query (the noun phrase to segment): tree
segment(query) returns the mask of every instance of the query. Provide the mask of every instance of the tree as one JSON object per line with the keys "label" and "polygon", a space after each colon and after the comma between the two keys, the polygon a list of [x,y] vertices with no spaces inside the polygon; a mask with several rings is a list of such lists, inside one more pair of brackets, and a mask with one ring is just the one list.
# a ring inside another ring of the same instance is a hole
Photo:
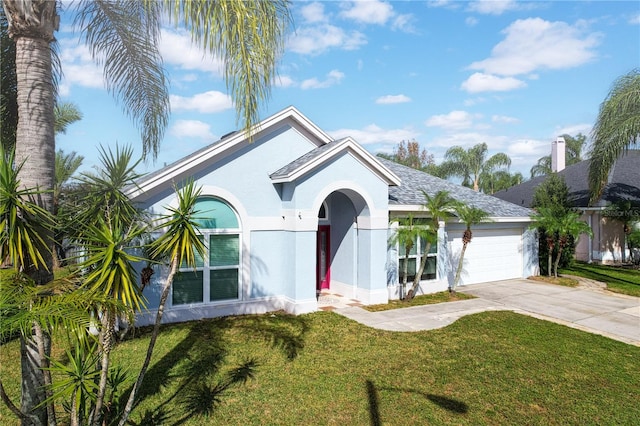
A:
{"label": "tree", "polygon": [[575,240],[583,233],[592,237],[593,233],[590,227],[586,222],[580,221],[580,213],[574,212],[569,212],[555,220],[557,220],[556,230],[558,234],[558,253],[557,253],[554,265],[554,275],[556,279],[558,276],[558,270],[560,261],[563,251],[569,244],[573,245]]}
{"label": "tree", "polygon": [[420,238],[426,239],[431,238],[432,233],[427,225],[418,224],[416,220],[412,215],[408,215],[407,217],[395,219],[398,225],[393,234],[390,240],[390,244],[399,244],[400,250],[404,250],[404,260],[402,270],[402,285],[401,298],[404,298],[404,291],[406,287],[408,279],[408,271],[409,257],[413,248],[415,247],[416,241]]}
{"label": "tree", "polygon": [[394,147],[392,155],[378,154],[381,157],[418,170],[422,170],[429,165],[434,164],[433,154],[428,154],[426,149],[420,149],[420,145],[416,140],[406,141],[402,140],[398,145]]}
{"label": "tree", "polygon": [[[565,134],[561,135],[565,141],[565,151],[566,149],[565,165],[567,166],[575,164],[583,160],[582,153],[586,145],[586,136],[579,132],[575,137]],[[551,155],[540,157],[536,164],[531,169],[531,178],[538,176],[544,176],[552,173],[551,166]]]}
{"label": "tree", "polygon": [[61,150],[57,150],[55,160],[55,180],[53,192],[53,213],[57,219],[57,227],[54,236],[54,253],[53,262],[54,268],[58,268],[61,262],[66,259],[66,250],[64,246],[64,241],[67,231],[65,230],[67,223],[74,223],[61,216],[60,208],[63,191],[68,182],[82,164],[84,157],[79,155],[74,151],[68,154]]}
{"label": "tree", "polygon": [[54,107],[54,128],[55,134],[61,133],[65,134],[69,125],[82,119],[82,114],[76,105],[70,102],[64,102],[60,103],[56,103]]}
{"label": "tree", "polygon": [[[554,210],[548,207],[539,207],[532,217],[532,223],[529,228],[537,229],[539,234],[539,245],[541,250],[544,244],[546,244],[545,254],[547,258],[547,275],[551,277],[553,269],[553,254],[556,240],[555,238],[558,226],[557,221],[558,216]],[[539,262],[542,263],[543,255],[539,254]],[[540,269],[543,270],[542,266]]]}
{"label": "tree", "polygon": [[489,217],[488,213],[481,209],[464,204],[458,204],[456,208],[456,214],[460,220],[465,224],[466,228],[462,238],[463,246],[461,251],[458,265],[453,283],[450,289],[450,292],[455,294],[460,279],[463,263],[464,255],[468,245],[472,240],[473,233],[472,232],[471,227],[476,224],[489,221]]}
{"label": "tree", "polygon": [[510,157],[503,153],[497,153],[487,159],[488,148],[486,143],[480,143],[466,150],[459,146],[455,146],[448,149],[445,154],[445,160],[440,166],[443,172],[446,177],[458,177],[462,178],[462,185],[473,188],[475,191],[479,191],[481,177],[492,173],[502,167],[508,168],[511,163]]}
{"label": "tree", "polygon": [[[264,1],[258,0],[225,2],[185,1],[95,1],[78,2],[76,23],[95,60],[104,64],[105,81],[110,92],[124,104],[125,109],[140,129],[144,155],[156,156],[168,121],[169,107],[167,83],[157,45],[163,15],[176,23],[183,24],[191,33],[194,43],[208,52],[223,57],[226,80],[236,107],[237,117],[249,134],[253,124],[258,121],[259,104],[268,98],[277,62],[283,50],[285,31],[290,20],[288,4],[285,0]],[[16,133],[16,162],[23,165],[21,183],[27,187],[50,191],[54,185],[55,143],[54,138],[54,88],[51,44],[59,23],[58,2],[47,0],[1,0],[8,22],[8,33],[15,41],[16,54],[18,122]],[[28,273],[39,285],[52,280],[52,254],[47,253],[42,269],[28,265]],[[24,399],[22,411],[31,412],[42,403],[35,389],[30,389]],[[51,212],[53,203],[52,192],[43,192],[38,196],[41,206]],[[53,236],[52,227],[38,229],[39,235],[48,246],[52,245]],[[47,423],[46,412],[38,417],[37,425]],[[36,365],[30,374],[39,375]]]}
{"label": "tree", "polygon": [[3,8],[0,6],[0,124],[0,142],[6,151],[11,151],[15,146],[16,131],[18,118],[17,97],[17,85],[15,67],[15,44],[10,38],[8,32],[8,23]]}
{"label": "tree", "polygon": [[595,202],[601,195],[607,182],[607,178],[617,158],[627,150],[638,145],[640,141],[640,68],[637,68],[618,78],[614,83],[609,93],[601,105],[597,119],[592,131],[592,147],[590,155],[591,160],[589,170],[589,186],[591,194],[591,201]]}
{"label": "tree", "polygon": [[170,271],[162,290],[153,330],[145,359],[136,381],[131,391],[123,413],[119,421],[119,426],[124,426],[133,407],[151,359],[155,344],[159,333],[165,305],[168,298],[173,279],[179,268],[183,264],[195,268],[196,262],[196,254],[203,258],[205,251],[204,244],[197,234],[196,202],[201,192],[195,185],[194,181],[188,181],[181,190],[175,188],[178,199],[178,207],[167,207],[169,213],[161,218],[157,230],[165,232],[151,244],[150,251],[153,259],[169,259]]}
{"label": "tree", "polygon": [[412,287],[407,294],[407,299],[410,300],[414,297],[419,286],[420,280],[428,259],[428,254],[433,243],[437,243],[439,222],[453,211],[455,207],[455,202],[450,196],[448,191],[438,191],[433,197],[422,190],[423,195],[425,198],[425,202],[421,207],[431,215],[431,222],[428,231],[429,237],[425,239],[426,243],[426,247],[422,250],[423,254],[418,270],[415,275]]}
{"label": "tree", "polygon": [[510,187],[521,184],[524,180],[523,175],[519,172],[511,173],[505,170],[498,170],[493,172],[482,175],[480,181],[480,190],[486,194],[494,194],[495,192],[510,188]]}

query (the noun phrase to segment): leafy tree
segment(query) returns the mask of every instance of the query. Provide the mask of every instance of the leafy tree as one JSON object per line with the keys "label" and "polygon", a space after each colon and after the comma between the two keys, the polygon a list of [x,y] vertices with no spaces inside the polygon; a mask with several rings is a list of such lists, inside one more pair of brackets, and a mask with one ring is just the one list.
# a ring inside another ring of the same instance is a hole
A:
{"label": "leafy tree", "polygon": [[640,139],[640,68],[637,68],[618,78],[614,83],[609,93],[601,105],[597,119],[592,131],[592,137],[593,143],[590,155],[591,159],[589,170],[589,184],[592,202],[597,200],[601,195],[606,184],[608,175],[618,157],[629,149],[638,146]]}
{"label": "leafy tree", "polygon": [[[575,164],[583,160],[582,154],[586,144],[586,136],[579,132],[575,137],[565,134],[562,135],[565,141],[565,147],[566,151],[565,164],[567,166]],[[548,175],[552,173],[551,166],[551,155],[540,157],[536,164],[531,169],[531,177],[542,176]]]}
{"label": "leafy tree", "polygon": [[437,243],[439,222],[453,211],[456,205],[454,200],[450,196],[448,191],[438,191],[433,197],[422,190],[423,195],[425,198],[425,202],[421,207],[431,215],[431,222],[428,229],[428,238],[425,238],[426,246],[423,251],[423,255],[418,270],[415,275],[412,287],[407,294],[407,299],[410,300],[414,297],[419,286],[420,280],[428,259],[428,254],[430,251],[432,244]]}
{"label": "leafy tree", "polygon": [[428,154],[426,149],[420,149],[420,145],[416,140],[406,141],[402,140],[393,150],[393,155],[383,154],[378,154],[378,156],[418,170],[424,170],[427,166],[435,164],[433,154]]}
{"label": "leafy tree", "polygon": [[456,273],[450,292],[455,294],[460,279],[464,257],[468,244],[472,241],[473,234],[471,228],[472,226],[480,223],[489,221],[489,217],[488,213],[481,209],[464,204],[459,203],[456,207],[456,214],[458,217],[466,226],[462,239],[463,244]]}
{"label": "leafy tree", "polygon": [[420,238],[428,240],[431,237],[432,233],[429,226],[416,223],[416,221],[412,215],[408,215],[408,217],[396,219],[398,226],[395,230],[390,240],[390,244],[399,244],[400,250],[404,249],[404,261],[402,275],[402,295],[404,295],[404,289],[406,289],[408,278],[408,270],[409,258],[411,251],[414,247],[416,241]]}
{"label": "leafy tree", "polygon": [[445,154],[445,161],[439,166],[446,177],[458,177],[462,178],[462,185],[472,188],[476,191],[479,191],[482,177],[489,175],[496,171],[501,167],[507,168],[511,165],[511,160],[505,153],[499,153],[487,158],[488,148],[486,143],[480,143],[466,150],[459,146],[455,146],[448,149]]}
{"label": "leafy tree", "polygon": [[[534,215],[532,215],[532,223],[530,227],[539,231],[539,239],[540,251],[542,251],[542,247],[545,247],[545,255],[547,258],[547,275],[551,277],[553,269],[553,254],[556,242],[557,218],[556,212],[550,208],[546,207],[539,207]],[[541,266],[542,264],[543,255],[539,255],[539,260]]]}
{"label": "leafy tree", "polygon": [[[237,118],[249,132],[258,117],[259,104],[269,96],[277,61],[283,51],[285,31],[290,18],[287,0],[262,1],[256,0],[221,2],[189,1],[106,1],[95,0],[75,2],[77,15],[76,24],[93,57],[104,65],[105,80],[111,93],[124,104],[125,109],[140,129],[144,153],[155,156],[168,122],[169,106],[167,82],[157,44],[163,17],[185,26],[192,36],[194,43],[224,61],[225,77],[236,107]],[[25,187],[50,191],[54,186],[55,145],[54,136],[54,82],[51,44],[59,23],[58,2],[46,0],[1,0],[8,19],[8,33],[15,41],[16,61],[18,121],[16,133],[16,162],[23,165],[20,178]],[[27,273],[40,285],[52,279],[52,253],[44,255],[45,268],[28,268]],[[23,401],[22,411],[31,412],[42,405],[38,390],[31,387]],[[53,203],[52,192],[43,192],[39,197],[42,207],[51,212]],[[53,230],[49,227],[37,231],[48,246],[52,246]],[[47,416],[42,410],[35,424],[47,424]],[[41,370],[35,368],[28,374],[39,375]],[[31,369],[24,356],[25,369]]]}

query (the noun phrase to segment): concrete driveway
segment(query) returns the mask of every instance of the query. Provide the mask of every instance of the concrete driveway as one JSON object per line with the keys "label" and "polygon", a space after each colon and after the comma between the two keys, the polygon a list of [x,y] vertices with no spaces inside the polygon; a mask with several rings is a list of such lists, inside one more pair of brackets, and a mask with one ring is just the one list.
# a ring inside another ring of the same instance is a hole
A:
{"label": "concrete driveway", "polygon": [[369,312],[359,307],[337,308],[335,312],[372,327],[394,331],[413,331],[434,329],[446,326],[463,316],[484,311],[507,310],[554,322],[585,331],[601,335],[633,345],[640,346],[640,298],[622,295],[600,290],[564,287],[522,279],[516,279],[465,286],[458,291],[476,296],[476,299],[376,312]]}

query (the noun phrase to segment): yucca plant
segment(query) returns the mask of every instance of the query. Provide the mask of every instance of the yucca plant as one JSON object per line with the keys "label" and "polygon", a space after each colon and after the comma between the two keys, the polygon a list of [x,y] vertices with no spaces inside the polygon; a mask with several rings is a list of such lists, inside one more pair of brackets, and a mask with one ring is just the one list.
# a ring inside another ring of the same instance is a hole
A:
{"label": "yucca plant", "polygon": [[175,188],[179,204],[175,207],[166,207],[168,213],[160,218],[156,230],[164,233],[150,245],[150,251],[153,259],[164,259],[169,261],[170,270],[163,286],[152,333],[146,356],[136,381],[132,389],[119,423],[120,426],[125,425],[132,409],[139,390],[149,365],[158,336],[165,306],[174,277],[180,265],[185,264],[191,267],[195,267],[196,261],[196,253],[204,258],[205,248],[203,242],[198,236],[198,228],[196,204],[202,190],[196,186],[193,180],[189,180],[181,189]]}

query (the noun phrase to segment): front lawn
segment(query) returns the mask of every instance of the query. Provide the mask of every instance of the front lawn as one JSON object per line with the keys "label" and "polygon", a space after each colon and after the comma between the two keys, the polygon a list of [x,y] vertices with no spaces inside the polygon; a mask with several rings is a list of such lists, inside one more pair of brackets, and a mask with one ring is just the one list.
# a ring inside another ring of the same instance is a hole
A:
{"label": "front lawn", "polygon": [[373,305],[367,305],[361,307],[369,312],[374,312],[417,306],[450,302],[475,298],[475,296],[457,292],[453,293],[448,291],[439,292],[430,294],[419,295],[410,300],[389,300],[388,303]]}
{"label": "front lawn", "polygon": [[616,266],[591,264],[580,262],[574,262],[570,267],[560,270],[560,274],[569,274],[588,278],[606,283],[608,290],[633,296],[640,297],[640,271],[633,269]]}
{"label": "front lawn", "polygon": [[[410,333],[389,332],[368,328],[329,311],[295,317],[280,313],[267,315],[224,318],[166,326],[159,339],[153,363],[142,391],[143,399],[132,415],[132,424],[197,425],[343,425],[509,425],[516,424],[539,425],[640,424],[640,407],[638,403],[640,348],[552,323],[508,312],[487,312],[465,317],[443,329]],[[113,361],[134,372],[142,362],[149,336],[148,330],[138,330],[135,338],[118,345]],[[0,374],[12,397],[17,397],[19,347],[15,341],[0,347]],[[3,405],[0,411],[0,425],[18,424]]]}

